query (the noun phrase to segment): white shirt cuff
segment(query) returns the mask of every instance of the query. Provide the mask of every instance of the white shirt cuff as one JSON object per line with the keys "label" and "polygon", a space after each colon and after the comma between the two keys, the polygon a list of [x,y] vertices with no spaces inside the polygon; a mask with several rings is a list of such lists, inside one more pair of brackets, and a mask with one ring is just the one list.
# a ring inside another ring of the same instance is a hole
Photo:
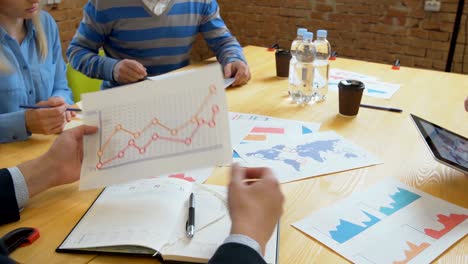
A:
{"label": "white shirt cuff", "polygon": [[24,206],[25,206],[29,198],[29,193],[28,188],[23,175],[21,171],[16,167],[12,167],[8,169],[11,175],[14,186],[15,194],[18,206],[18,207],[21,211]]}
{"label": "white shirt cuff", "polygon": [[261,256],[263,256],[261,250],[261,248],[258,242],[248,236],[240,234],[230,234],[225,240],[223,244],[232,243],[236,243],[244,245],[249,247],[253,249]]}

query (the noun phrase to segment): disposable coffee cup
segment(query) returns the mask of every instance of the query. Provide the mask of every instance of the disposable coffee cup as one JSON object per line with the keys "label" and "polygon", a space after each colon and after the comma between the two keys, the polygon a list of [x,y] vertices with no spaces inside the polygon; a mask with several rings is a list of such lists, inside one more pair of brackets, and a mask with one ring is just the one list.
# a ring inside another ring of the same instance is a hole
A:
{"label": "disposable coffee cup", "polygon": [[289,65],[291,57],[291,54],[289,50],[278,49],[275,53],[276,67],[276,73],[278,77],[288,77],[289,75]]}
{"label": "disposable coffee cup", "polygon": [[359,110],[362,97],[365,86],[363,82],[356,80],[343,80],[338,83],[339,93],[339,113],[344,116],[351,117],[356,116]]}

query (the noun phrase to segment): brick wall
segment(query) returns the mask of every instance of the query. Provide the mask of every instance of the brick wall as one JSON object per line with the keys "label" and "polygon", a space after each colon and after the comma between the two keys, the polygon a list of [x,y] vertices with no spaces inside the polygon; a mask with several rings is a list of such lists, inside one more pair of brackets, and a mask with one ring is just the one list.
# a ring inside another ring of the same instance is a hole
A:
{"label": "brick wall", "polygon": [[[53,16],[57,23],[60,31],[60,38],[61,36],[63,55],[66,50],[78,27],[82,17],[82,11],[84,6],[87,2],[87,0],[62,0],[61,4],[53,5],[46,5],[43,9],[48,12]],[[67,58],[64,56],[65,60]]]}
{"label": "brick wall", "polygon": [[[445,69],[458,0],[441,0],[441,12],[435,13],[423,11],[424,0],[418,0],[308,0],[236,0],[218,0],[221,10],[221,14],[226,23],[233,33],[243,45],[254,45],[267,46],[273,43],[279,43],[281,47],[288,47],[295,36],[296,27],[305,27],[315,32],[319,28],[327,29],[332,47],[342,57],[352,58],[377,62],[390,63],[399,58],[403,66],[408,66],[441,70]],[[468,1],[466,1],[452,67],[452,71],[468,73],[467,21],[468,11]],[[199,58],[205,58],[211,55],[203,44],[197,41],[195,50]]]}
{"label": "brick wall", "polygon": [[[441,0],[441,12],[435,13],[423,11],[424,0],[307,0],[218,0],[223,19],[242,45],[254,45],[267,46],[277,42],[283,47],[288,47],[295,36],[296,27],[305,27],[315,32],[319,28],[328,29],[332,48],[338,52],[339,56],[377,62],[392,63],[397,57],[404,66],[444,70],[448,54],[458,0]],[[67,47],[81,19],[82,9],[87,0],[63,0],[55,9],[45,7],[56,19],[60,29],[64,50]],[[465,5],[452,68],[454,72],[468,73],[467,21],[468,11],[468,0]],[[202,60],[213,56],[201,37],[197,38],[192,55],[192,60]]]}

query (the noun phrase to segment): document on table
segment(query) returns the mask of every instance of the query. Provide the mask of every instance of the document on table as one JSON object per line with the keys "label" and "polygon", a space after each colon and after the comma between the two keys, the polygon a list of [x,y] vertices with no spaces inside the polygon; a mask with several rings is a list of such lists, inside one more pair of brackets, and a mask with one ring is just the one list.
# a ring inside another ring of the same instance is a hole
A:
{"label": "document on table", "polygon": [[345,80],[350,79],[358,80],[364,83],[365,85],[364,95],[379,98],[386,99],[390,99],[396,91],[400,88],[399,84],[388,83],[379,81],[376,77],[353,72],[347,71],[340,69],[334,68],[330,70],[329,83],[329,89],[334,91],[338,91],[338,85],[341,80]]}
{"label": "document on table", "polygon": [[97,134],[84,137],[84,157],[80,183],[80,189],[101,187],[137,179],[187,171],[230,163],[232,159],[232,148],[230,142],[227,106],[223,79],[218,65],[214,64],[206,67],[167,75],[163,78],[152,81],[145,81],[113,89],[83,95],[84,119],[85,124],[97,126],[99,130]]}
{"label": "document on table", "polygon": [[390,179],[382,182],[361,193],[356,193],[328,207],[321,209],[292,225],[306,234],[311,236],[354,263],[368,264],[429,263],[451,246],[466,235],[468,231],[468,209],[457,206],[396,181]]}
{"label": "document on table", "polygon": [[318,132],[300,137],[279,139],[266,143],[256,143],[240,144],[235,147],[236,151],[245,162],[242,166],[253,167],[263,166],[271,168],[281,183],[332,173],[363,167],[375,165],[383,162],[380,159],[358,146],[345,139],[333,131],[327,131],[325,132]]}

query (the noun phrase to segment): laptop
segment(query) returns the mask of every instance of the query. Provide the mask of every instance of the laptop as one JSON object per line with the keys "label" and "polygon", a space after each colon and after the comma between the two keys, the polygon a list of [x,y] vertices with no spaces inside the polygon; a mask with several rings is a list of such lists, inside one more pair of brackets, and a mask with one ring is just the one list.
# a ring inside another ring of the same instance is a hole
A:
{"label": "laptop", "polygon": [[416,125],[427,146],[436,160],[444,164],[462,172],[468,175],[468,139],[465,137],[457,134],[421,118],[411,114],[412,119]]}

